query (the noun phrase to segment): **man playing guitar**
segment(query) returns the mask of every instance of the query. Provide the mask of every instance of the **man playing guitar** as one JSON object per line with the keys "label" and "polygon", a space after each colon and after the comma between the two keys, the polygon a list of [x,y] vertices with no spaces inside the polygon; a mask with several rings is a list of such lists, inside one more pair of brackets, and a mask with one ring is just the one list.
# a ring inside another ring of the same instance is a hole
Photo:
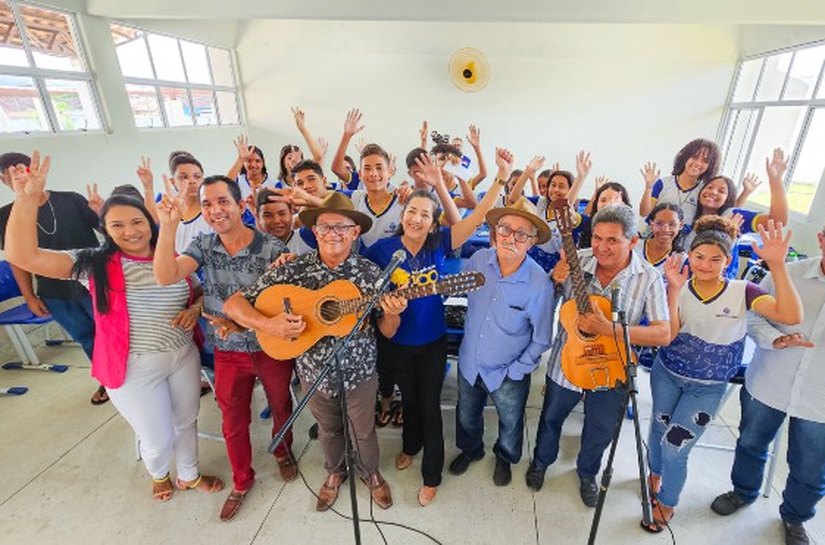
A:
{"label": "man playing guitar", "polygon": [[[669,337],[668,310],[663,281],[657,271],[631,250],[638,240],[635,212],[627,206],[618,205],[603,208],[592,218],[592,248],[580,251],[579,256],[587,290],[591,294],[610,296],[612,289],[619,288],[629,327],[629,337],[632,345],[659,346],[667,344]],[[542,488],[546,469],[557,460],[562,424],[584,395],[585,417],[580,450],[577,460],[577,472],[580,478],[580,493],[584,505],[595,507],[598,497],[596,480],[604,451],[611,441],[617,416],[625,396],[617,388],[584,390],[574,386],[561,371],[561,354],[568,334],[559,327],[550,356],[545,397],[539,422],[534,456],[526,475],[527,486],[535,490]],[[616,326],[600,311],[580,314],[578,328],[588,334],[622,338],[621,326]],[[564,299],[573,298],[569,264],[563,259],[552,272],[552,279],[559,284],[563,284]],[[646,316],[648,325],[639,325]]]}

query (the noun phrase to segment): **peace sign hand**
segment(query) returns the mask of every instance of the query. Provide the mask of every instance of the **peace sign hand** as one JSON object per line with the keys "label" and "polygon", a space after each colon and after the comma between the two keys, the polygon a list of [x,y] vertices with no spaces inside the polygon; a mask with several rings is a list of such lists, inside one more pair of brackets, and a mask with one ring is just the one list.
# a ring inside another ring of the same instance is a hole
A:
{"label": "peace sign hand", "polygon": [[44,191],[47,177],[50,167],[50,156],[46,155],[41,164],[39,151],[35,150],[32,155],[30,163],[28,167],[22,163],[8,168],[12,179],[12,188],[18,197],[27,198],[39,198]]}
{"label": "peace sign hand", "polygon": [[98,185],[95,181],[93,184],[86,184],[87,196],[87,200],[89,208],[93,210],[97,215],[99,215],[103,205],[104,201],[98,192]]}

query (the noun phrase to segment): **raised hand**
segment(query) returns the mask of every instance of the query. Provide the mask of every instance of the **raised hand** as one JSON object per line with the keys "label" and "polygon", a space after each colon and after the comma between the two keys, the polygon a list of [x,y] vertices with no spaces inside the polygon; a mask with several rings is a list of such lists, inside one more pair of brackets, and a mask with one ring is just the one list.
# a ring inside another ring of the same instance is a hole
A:
{"label": "raised hand", "polygon": [[661,171],[656,168],[656,162],[647,162],[644,166],[640,171],[644,179],[645,183],[646,189],[651,189],[653,185],[660,177]]}
{"label": "raised hand", "polygon": [[607,177],[602,175],[595,178],[595,187],[597,190],[603,185],[610,182],[610,179]]}
{"label": "raised hand", "polygon": [[737,230],[741,232],[741,228],[744,223],[744,216],[739,213],[735,213],[731,216],[730,221],[731,223],[736,226]]}
{"label": "raised hand", "polygon": [[18,196],[27,198],[38,197],[44,192],[47,177],[50,167],[50,156],[46,155],[41,164],[39,151],[35,150],[32,154],[30,165],[27,167],[22,163],[9,168],[12,180],[12,188]]}
{"label": "raised hand", "polygon": [[180,196],[185,194],[186,189],[188,189],[188,182],[184,183],[180,189],[180,192],[176,191],[170,179],[164,173],[163,178],[166,191],[161,200],[157,205],[159,219],[161,224],[177,224],[182,217],[184,205],[183,200]]}
{"label": "raised hand", "polygon": [[688,267],[684,260],[684,255],[676,253],[668,257],[664,265],[665,278],[669,287],[679,290],[686,284],[689,276]]}
{"label": "raised hand", "polygon": [[418,180],[432,187],[436,187],[436,186],[444,183],[441,169],[437,162],[432,159],[429,154],[422,154],[414,160],[419,169],[415,174],[415,176]]}
{"label": "raised hand", "polygon": [[525,169],[528,174],[534,174],[540,170],[543,166],[545,161],[545,156],[534,156],[530,162],[527,165]]}
{"label": "raised hand", "polygon": [[428,121],[424,120],[420,129],[419,130],[419,134],[421,145],[421,147],[426,149],[426,144],[428,140],[429,131],[428,126]]}
{"label": "raised hand", "polygon": [[238,160],[245,162],[253,155],[254,151],[253,147],[248,145],[248,137],[244,135],[238,135],[240,136],[233,141],[237,151]]}
{"label": "raised hand", "polygon": [[365,128],[361,123],[362,114],[359,109],[356,108],[349,111],[346,118],[344,126],[344,134],[351,137]]}
{"label": "raised hand", "polygon": [[396,188],[395,193],[397,195],[399,203],[402,205],[406,204],[409,197],[413,190],[408,183],[405,181]]}
{"label": "raised hand", "polygon": [[781,179],[787,167],[787,161],[785,157],[784,152],[781,148],[775,148],[771,158],[766,158],[766,170],[769,178],[777,178]]}
{"label": "raised hand", "polygon": [[742,181],[743,190],[748,194],[752,194],[758,186],[762,183],[754,173],[748,173]]}
{"label": "raised hand", "polygon": [[326,139],[322,137],[317,137],[316,141],[321,154],[321,159],[323,162],[323,159],[326,155],[329,147],[329,143]]}
{"label": "raised hand", "polygon": [[293,114],[296,125],[299,131],[303,132],[305,129],[305,112],[299,107],[292,107],[291,110]]}
{"label": "raised hand", "polygon": [[151,170],[151,161],[149,157],[143,156],[141,158],[141,164],[137,168],[136,173],[145,190],[151,190],[153,187],[153,174]]}
{"label": "raised hand", "polygon": [[466,138],[473,148],[477,148],[480,147],[480,130],[474,125],[469,125],[469,132]]}
{"label": "raised hand", "polygon": [[95,181],[95,183],[86,185],[88,206],[97,214],[99,215],[104,203],[104,201],[98,192],[98,185]]}
{"label": "raised hand", "polygon": [[396,156],[389,152],[388,177],[390,180],[395,174],[397,170]]}
{"label": "raised hand", "polygon": [[360,156],[363,150],[367,144],[366,139],[362,137],[361,136],[355,144],[356,151],[358,152],[359,156]]}
{"label": "raised hand", "polygon": [[784,263],[787,255],[790,244],[791,230],[787,230],[783,235],[781,222],[775,222],[772,219],[768,221],[767,229],[760,224],[757,227],[763,242],[761,249],[755,243],[751,243],[753,251],[758,257],[762,259],[772,268],[777,265]]}
{"label": "raised hand", "polygon": [[507,181],[513,169],[514,159],[513,154],[508,150],[504,148],[496,148],[495,157],[495,161],[498,168],[498,175],[500,179]]}
{"label": "raised hand", "polygon": [[576,157],[576,164],[577,176],[580,180],[585,178],[589,173],[592,166],[592,162],[590,158],[590,152],[580,151]]}

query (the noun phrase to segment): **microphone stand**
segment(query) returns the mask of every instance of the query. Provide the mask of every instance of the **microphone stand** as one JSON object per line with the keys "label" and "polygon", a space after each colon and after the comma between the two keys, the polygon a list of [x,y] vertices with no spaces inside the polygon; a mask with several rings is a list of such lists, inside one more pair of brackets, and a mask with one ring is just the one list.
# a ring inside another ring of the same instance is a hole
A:
{"label": "microphone stand", "polygon": [[354,541],[356,545],[361,545],[361,533],[355,482],[356,456],[350,432],[345,389],[340,356],[344,348],[347,347],[355,333],[359,331],[378,303],[380,298],[391,284],[390,282],[383,282],[367,303],[351,331],[345,336],[336,341],[317,378],[310,386],[305,395],[294,409],[292,414],[273,438],[268,448],[268,452],[274,453],[307,405],[311,397],[316,393],[321,383],[334,368],[338,384],[338,394],[341,410],[345,448],[345,456],[351,503]]}
{"label": "microphone stand", "polygon": [[632,362],[627,317],[624,310],[618,310],[617,317],[613,322],[615,335],[615,326],[620,324],[623,334],[626,383],[619,383],[616,387],[623,387],[627,393],[623,396],[606,466],[603,472],[600,487],[598,501],[591,526],[588,545],[594,545],[607,493],[610,486],[613,472],[613,464],[622,426],[624,421],[627,404],[629,399],[632,407],[642,503],[642,516],[644,525],[649,525],[653,523],[652,509],[647,481],[647,474],[638,414],[637,398],[636,365]]}

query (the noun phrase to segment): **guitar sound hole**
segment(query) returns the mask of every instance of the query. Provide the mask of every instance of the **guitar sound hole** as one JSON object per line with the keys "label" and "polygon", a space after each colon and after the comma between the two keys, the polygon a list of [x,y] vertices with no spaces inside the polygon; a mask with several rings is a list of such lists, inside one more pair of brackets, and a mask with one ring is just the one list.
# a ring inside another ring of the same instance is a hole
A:
{"label": "guitar sound hole", "polygon": [[333,323],[339,320],[340,316],[340,305],[339,301],[332,299],[321,301],[319,313],[322,321],[329,324]]}

